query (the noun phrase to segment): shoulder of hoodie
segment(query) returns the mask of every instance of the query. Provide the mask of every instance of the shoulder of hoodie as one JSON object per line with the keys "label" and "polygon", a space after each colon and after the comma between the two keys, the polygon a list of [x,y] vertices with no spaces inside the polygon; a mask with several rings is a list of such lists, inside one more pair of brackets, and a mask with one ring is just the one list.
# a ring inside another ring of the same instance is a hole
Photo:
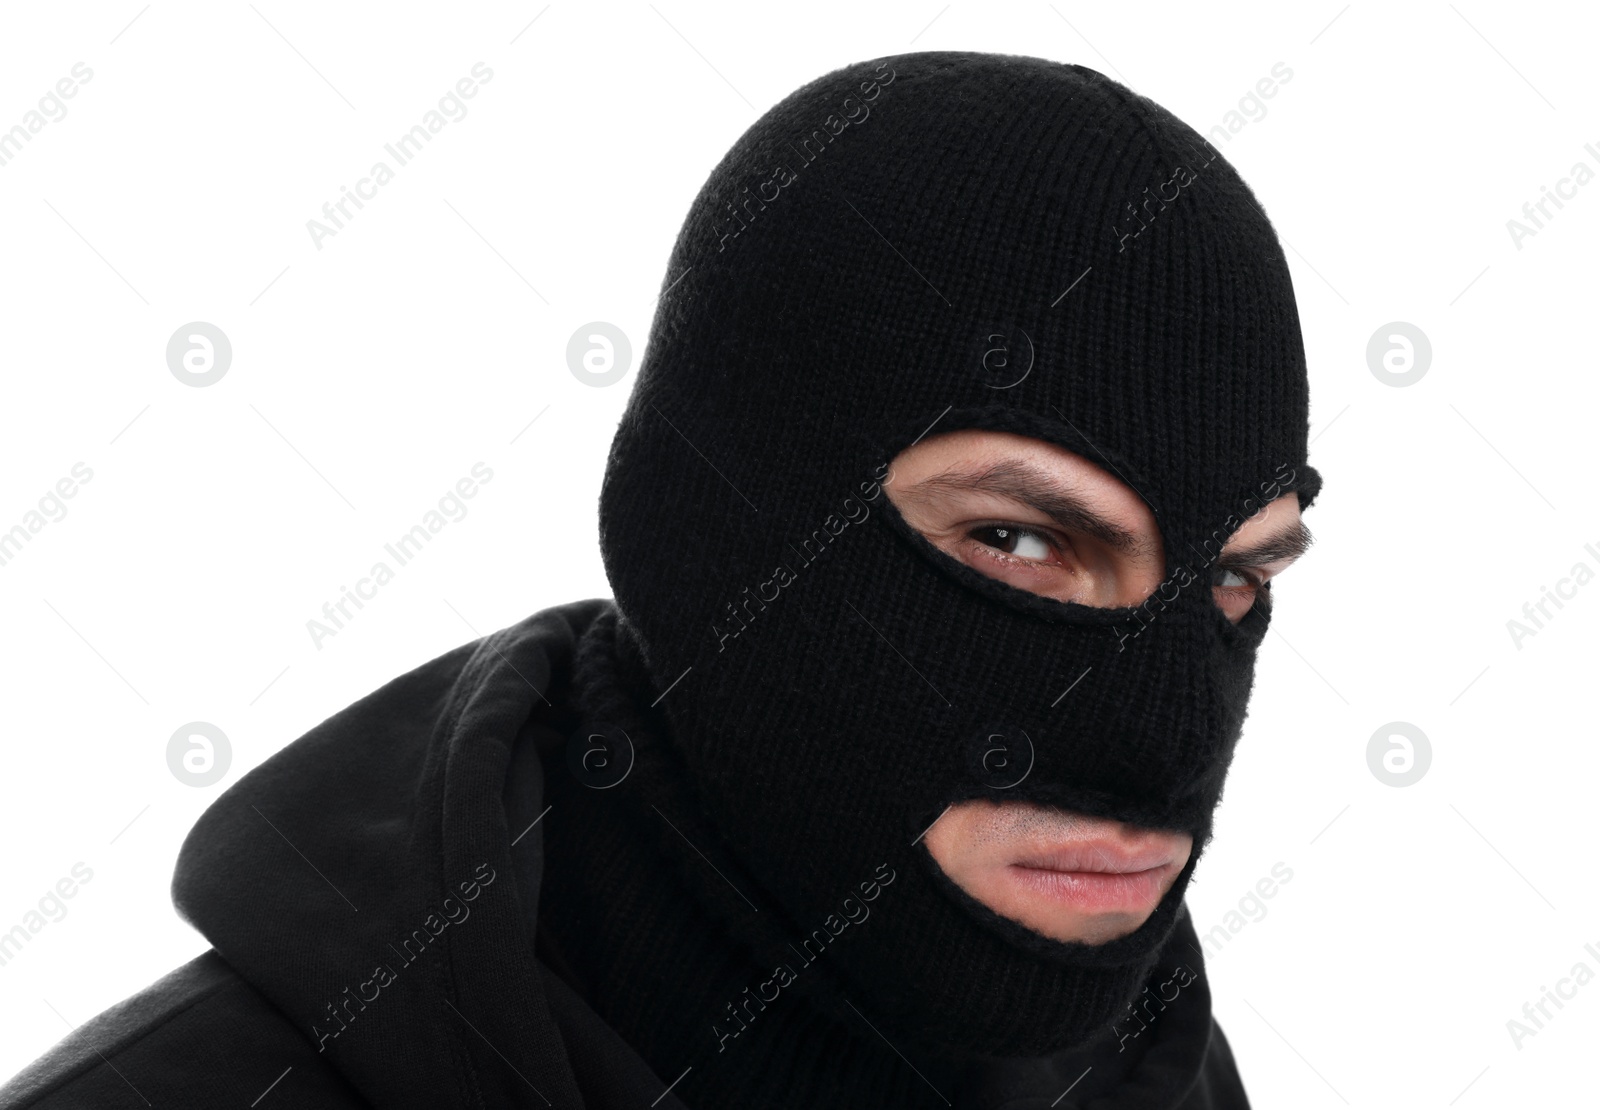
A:
{"label": "shoulder of hoodie", "polygon": [[254,1105],[271,1086],[283,1105],[318,1108],[360,1108],[369,1106],[299,1029],[212,949],[83,1024],[0,1089],[0,1110],[63,1110],[68,1107],[111,1106],[177,1108]]}

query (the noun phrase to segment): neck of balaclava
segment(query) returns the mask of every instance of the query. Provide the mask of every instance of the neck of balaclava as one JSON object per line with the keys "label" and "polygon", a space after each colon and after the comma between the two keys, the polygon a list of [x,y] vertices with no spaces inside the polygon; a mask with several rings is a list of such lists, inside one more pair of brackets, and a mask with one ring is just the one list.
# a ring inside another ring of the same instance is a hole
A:
{"label": "neck of balaclava", "polygon": [[[1205,972],[1186,918],[1164,948],[1148,986],[1088,1044],[1029,1062],[969,1058],[895,1034],[894,1042],[847,998],[833,968],[719,843],[659,717],[649,709],[655,695],[631,631],[614,609],[608,609],[582,634],[570,686],[577,742],[602,735],[612,758],[629,758],[615,744],[619,729],[632,745],[632,769],[614,786],[587,785],[558,752],[548,756],[544,862],[538,929],[541,954],[640,1055],[685,1104],[707,1108],[725,1106],[887,1108],[935,1105],[948,1094],[958,1106],[1002,1105],[980,1092],[1018,1090],[1018,1083],[1059,1092],[1077,1077],[1074,1095],[1087,1098],[1121,1092],[1141,1067],[1155,1067],[1165,1076],[1197,1072],[1210,1037],[1209,991],[1189,981]],[[1169,1011],[1162,997],[1178,997],[1174,977],[1182,979],[1183,1004]],[[1150,1020],[1153,1005],[1165,1012],[1157,1027]]]}
{"label": "neck of balaclava", "polygon": [[867,1039],[815,1004],[815,996],[828,988],[830,971],[796,949],[786,965],[797,981],[780,987],[771,964],[756,954],[770,949],[777,908],[762,902],[753,882],[717,849],[686,779],[649,707],[651,693],[639,659],[615,610],[608,610],[583,634],[574,664],[572,695],[582,737],[621,728],[633,746],[634,766],[623,781],[602,790],[586,785],[553,754],[547,772],[549,814],[544,821],[545,856],[538,929],[546,957],[667,1084],[692,1067],[672,1091],[690,1106],[921,1106],[931,1097],[927,1082],[949,1091],[959,1067],[901,1044],[916,1062],[915,1071],[884,1042]]}

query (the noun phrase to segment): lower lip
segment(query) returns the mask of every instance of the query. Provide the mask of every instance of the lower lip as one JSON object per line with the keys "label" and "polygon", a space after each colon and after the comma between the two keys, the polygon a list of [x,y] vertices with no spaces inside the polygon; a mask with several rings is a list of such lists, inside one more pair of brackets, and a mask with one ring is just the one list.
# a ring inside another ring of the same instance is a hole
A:
{"label": "lower lip", "polygon": [[1091,913],[1148,912],[1160,901],[1170,868],[1165,866],[1129,873],[1095,872],[1067,872],[1013,865],[1009,870],[1014,878],[1037,897]]}

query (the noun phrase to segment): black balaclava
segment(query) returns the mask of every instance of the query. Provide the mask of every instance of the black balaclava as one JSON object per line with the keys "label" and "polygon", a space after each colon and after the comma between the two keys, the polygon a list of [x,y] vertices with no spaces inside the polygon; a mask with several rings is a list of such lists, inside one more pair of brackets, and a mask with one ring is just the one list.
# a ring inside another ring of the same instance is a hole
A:
{"label": "black balaclava", "polygon": [[[1201,136],[1153,102],[1083,67],[1015,56],[930,51],[847,66],[808,84],[765,113],[736,143],[699,192],[677,241],[637,383],[614,443],[601,502],[602,550],[628,642],[646,670],[663,730],[696,803],[694,850],[762,914],[746,913],[770,937],[804,938],[888,869],[870,918],[827,953],[838,1013],[847,1002],[886,1036],[974,1055],[1033,1056],[1084,1043],[1106,1027],[1147,979],[1211,829],[1269,615],[1262,601],[1235,627],[1212,602],[1215,553],[1246,516],[1288,491],[1308,505],[1320,482],[1306,462],[1307,384],[1299,323],[1285,258],[1266,216],[1232,167]],[[892,457],[922,437],[963,428],[1004,430],[1059,444],[1121,477],[1155,511],[1168,577],[1144,605],[1112,611],[1048,600],[989,579],[937,550],[904,524],[881,487]],[[1056,942],[989,911],[943,877],[919,837],[950,803],[970,798],[1022,799],[1195,836],[1192,858],[1150,919],[1131,935],[1100,946]]]}

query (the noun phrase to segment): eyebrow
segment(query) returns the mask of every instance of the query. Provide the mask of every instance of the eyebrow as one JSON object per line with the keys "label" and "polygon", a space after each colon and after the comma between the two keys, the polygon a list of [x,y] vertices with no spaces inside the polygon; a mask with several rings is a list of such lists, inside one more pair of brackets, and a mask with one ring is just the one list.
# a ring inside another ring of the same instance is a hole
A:
{"label": "eyebrow", "polygon": [[985,492],[1010,498],[1035,508],[1063,528],[1087,534],[1128,555],[1144,555],[1152,550],[1151,543],[1100,515],[1075,491],[1044,469],[1016,460],[1003,460],[985,466],[969,469],[952,469],[922,480],[908,490],[908,494],[940,498],[971,491]]}
{"label": "eyebrow", "polygon": [[1315,541],[1312,533],[1302,520],[1297,520],[1294,527],[1276,536],[1266,538],[1249,546],[1230,551],[1226,545],[1217,560],[1219,564],[1232,567],[1258,566],[1284,560],[1296,559],[1305,553]]}

